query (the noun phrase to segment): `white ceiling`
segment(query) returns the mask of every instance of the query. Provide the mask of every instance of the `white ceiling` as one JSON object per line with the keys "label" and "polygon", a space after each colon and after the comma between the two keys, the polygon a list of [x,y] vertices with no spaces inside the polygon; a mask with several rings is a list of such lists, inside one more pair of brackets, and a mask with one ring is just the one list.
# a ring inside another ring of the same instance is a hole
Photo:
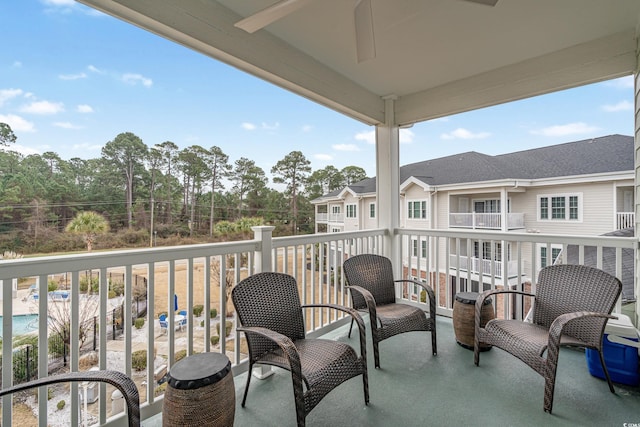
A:
{"label": "white ceiling", "polygon": [[376,58],[358,63],[356,59],[354,12],[355,0],[310,0],[302,7],[252,34],[235,27],[236,22],[274,4],[275,0],[78,0],[84,3],[260,77],[369,124],[385,122],[384,97],[395,96],[395,122],[402,125],[630,74],[636,69],[637,29],[640,25],[640,0],[499,0],[495,8],[462,0],[371,0],[376,52]]}

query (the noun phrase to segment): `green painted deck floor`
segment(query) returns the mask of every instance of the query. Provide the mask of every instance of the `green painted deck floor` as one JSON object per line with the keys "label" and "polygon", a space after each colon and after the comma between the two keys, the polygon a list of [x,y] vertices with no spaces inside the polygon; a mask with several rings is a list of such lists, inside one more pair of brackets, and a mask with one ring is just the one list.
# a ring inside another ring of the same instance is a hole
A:
{"label": "green painted deck floor", "polygon": [[[438,356],[431,356],[430,334],[422,332],[406,333],[383,341],[380,345],[382,369],[373,369],[372,342],[368,342],[370,401],[368,407],[364,404],[361,377],[353,378],[332,391],[307,417],[307,426],[391,426],[395,427],[418,426],[610,426],[640,425],[640,388],[615,384],[616,394],[611,394],[605,380],[590,376],[583,351],[563,348],[560,354],[553,413],[549,415],[543,411],[543,378],[517,359],[498,349],[481,353],[479,368],[473,364],[473,352],[458,345],[455,341],[451,319],[438,317]],[[247,373],[235,377],[236,399],[235,427],[283,427],[296,425],[290,374],[276,369],[276,374],[265,380],[252,379],[246,407],[240,408]],[[347,339],[348,328],[344,327],[329,333],[328,338],[346,341],[357,347],[357,338]],[[158,416],[142,424],[149,427],[160,425]]]}

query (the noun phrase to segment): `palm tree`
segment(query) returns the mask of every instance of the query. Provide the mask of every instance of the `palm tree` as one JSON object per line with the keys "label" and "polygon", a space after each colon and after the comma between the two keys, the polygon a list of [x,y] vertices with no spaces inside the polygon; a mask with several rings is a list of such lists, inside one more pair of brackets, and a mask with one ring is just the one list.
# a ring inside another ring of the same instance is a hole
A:
{"label": "palm tree", "polygon": [[106,219],[101,215],[92,211],[79,212],[74,219],[66,226],[66,231],[78,234],[82,234],[87,245],[88,252],[91,252],[93,243],[95,240],[98,234],[106,234],[109,230],[109,225]]}

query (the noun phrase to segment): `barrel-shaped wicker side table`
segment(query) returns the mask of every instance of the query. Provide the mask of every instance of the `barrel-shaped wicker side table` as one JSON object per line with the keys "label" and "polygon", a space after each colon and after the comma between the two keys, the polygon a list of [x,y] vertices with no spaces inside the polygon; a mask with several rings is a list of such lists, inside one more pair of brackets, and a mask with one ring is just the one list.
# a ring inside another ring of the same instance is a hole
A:
{"label": "barrel-shaped wicker side table", "polygon": [[162,415],[162,426],[211,426],[222,427],[233,426],[235,414],[235,387],[229,359],[225,355],[218,353],[199,353],[182,359],[171,368],[168,377],[168,383],[164,399]]}
{"label": "barrel-shaped wicker side table", "polygon": [[[474,346],[475,328],[475,302],[480,293],[474,292],[462,292],[456,294],[454,299],[453,314],[453,323],[454,331],[457,343],[463,347],[468,349],[473,350]],[[495,318],[493,307],[491,303],[492,299],[489,297],[484,302],[481,313],[481,327],[484,327],[488,321]],[[491,345],[480,345],[480,351],[486,351],[491,349]]]}

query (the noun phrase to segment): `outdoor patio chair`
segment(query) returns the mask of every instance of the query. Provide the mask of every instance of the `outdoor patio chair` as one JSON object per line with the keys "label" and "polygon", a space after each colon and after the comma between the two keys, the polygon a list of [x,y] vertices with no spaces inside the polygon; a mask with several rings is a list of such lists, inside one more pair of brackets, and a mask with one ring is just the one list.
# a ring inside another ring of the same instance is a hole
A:
{"label": "outdoor patio chair", "polygon": [[136,385],[132,379],[121,372],[108,370],[73,372],[41,378],[24,383],[19,384],[0,390],[0,397],[21,391],[57,383],[70,382],[105,382],[117,388],[122,394],[125,401],[128,420],[128,426],[133,427],[140,426],[140,409],[139,394]]}
{"label": "outdoor patio chair", "polygon": [[[535,295],[515,290],[490,290],[481,294],[475,302],[474,364],[479,365],[480,343],[492,345],[505,351],[518,358],[545,378],[544,396],[544,411],[551,413],[553,403],[555,382],[560,345],[591,348],[599,352],[600,360],[611,392],[615,393],[604,359],[602,351],[603,332],[608,318],[616,318],[610,314],[621,292],[622,284],[617,278],[599,269],[581,265],[553,265],[540,270]],[[509,319],[496,319],[488,321],[484,328],[480,327],[480,318],[483,301],[489,296],[509,293],[535,297],[531,322]]]}
{"label": "outdoor patio chair", "polygon": [[[266,272],[249,276],[236,285],[232,291],[232,301],[242,326],[236,329],[245,333],[249,351],[249,367],[242,405],[245,406],[253,364],[272,365],[290,371],[292,378],[297,421],[297,426],[304,426],[307,414],[331,391],[343,382],[359,375],[363,376],[364,395],[365,405],[369,402],[365,331],[364,323],[357,311],[350,308],[332,304],[312,305],[301,305],[297,284],[294,277],[281,273]],[[311,307],[341,310],[353,316],[360,330],[360,357],[348,343],[324,339],[311,339],[305,337],[305,325],[302,309]]]}
{"label": "outdoor patio chair", "polygon": [[159,323],[162,330],[166,333],[168,333],[168,322],[166,314],[161,314],[159,317]]}
{"label": "outdoor patio chair", "polygon": [[[431,332],[432,355],[437,355],[435,295],[431,287],[424,283],[412,280],[404,279],[394,280],[391,261],[387,257],[371,254],[362,254],[348,258],[343,264],[343,270],[348,284],[354,308],[358,310],[368,310],[370,318],[375,364],[376,369],[380,367],[379,348],[379,342],[398,334],[414,331],[424,331]],[[425,292],[429,305],[429,313],[425,313],[422,309],[408,304],[396,303],[395,283],[407,283],[421,287]]]}

